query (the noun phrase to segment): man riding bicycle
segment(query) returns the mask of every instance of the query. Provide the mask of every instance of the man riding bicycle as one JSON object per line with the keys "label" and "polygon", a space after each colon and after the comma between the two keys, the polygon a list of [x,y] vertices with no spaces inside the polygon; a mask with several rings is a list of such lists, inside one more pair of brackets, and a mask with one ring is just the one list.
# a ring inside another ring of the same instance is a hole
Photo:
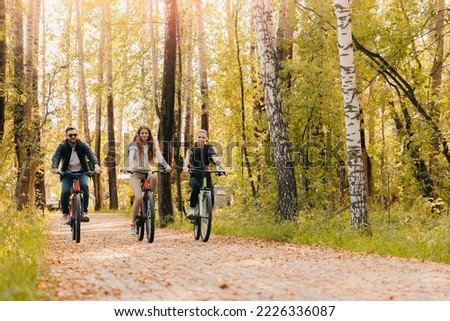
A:
{"label": "man riding bicycle", "polygon": [[[87,143],[79,139],[77,129],[72,126],[68,126],[65,131],[66,133],[66,139],[59,144],[52,159],[52,173],[59,173],[59,166],[62,161],[61,170],[62,172],[75,173],[75,172],[80,173],[88,172],[89,170],[87,159],[94,165],[94,171],[98,174],[101,170],[98,160],[95,154]],[[61,224],[69,224],[69,200],[73,178],[69,176],[61,176],[61,195],[60,199],[61,203],[62,215]],[[89,218],[87,214],[89,202],[89,196],[88,175],[86,174],[80,176],[79,180],[81,189],[85,197],[83,197],[83,210],[82,222],[89,222]]]}

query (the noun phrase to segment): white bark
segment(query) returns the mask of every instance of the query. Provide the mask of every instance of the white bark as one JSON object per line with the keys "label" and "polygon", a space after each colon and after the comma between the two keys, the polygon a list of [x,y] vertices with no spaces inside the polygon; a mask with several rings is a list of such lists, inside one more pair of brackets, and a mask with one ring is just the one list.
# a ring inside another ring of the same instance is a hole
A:
{"label": "white bark", "polygon": [[273,19],[273,12],[271,0],[254,0],[253,5],[253,11],[257,40],[257,49],[260,62],[262,78],[267,109],[270,140],[273,146],[273,157],[276,169],[276,176],[278,191],[278,197],[279,211],[282,219],[294,219],[297,215],[297,194],[295,176],[293,165],[290,156],[290,147],[287,136],[286,124],[284,118],[282,107],[281,91],[279,81],[277,56],[274,32]]}
{"label": "white bark", "polygon": [[363,163],[362,156],[362,148],[360,130],[360,114],[359,101],[356,82],[356,70],[354,60],[352,41],[351,16],[348,0],[335,0],[335,13],[337,20],[338,44],[342,82],[342,89],[344,101],[344,109],[346,132],[346,141],[348,160],[350,202],[351,206],[352,225],[359,228],[364,229],[369,228]]}

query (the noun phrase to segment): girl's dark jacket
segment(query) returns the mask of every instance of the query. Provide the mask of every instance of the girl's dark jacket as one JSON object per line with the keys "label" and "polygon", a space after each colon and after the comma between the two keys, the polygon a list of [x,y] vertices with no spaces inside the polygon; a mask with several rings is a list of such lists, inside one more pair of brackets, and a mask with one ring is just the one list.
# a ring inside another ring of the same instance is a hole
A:
{"label": "girl's dark jacket", "polygon": [[[66,139],[59,144],[52,159],[52,168],[58,168],[61,161],[62,163],[61,171],[67,171],[71,154],[72,152],[72,148],[68,140]],[[84,142],[77,138],[77,143],[75,149],[78,155],[83,172],[89,171],[90,167],[87,162],[86,157],[88,158],[92,166],[99,164],[98,160],[96,156],[88,144]]]}

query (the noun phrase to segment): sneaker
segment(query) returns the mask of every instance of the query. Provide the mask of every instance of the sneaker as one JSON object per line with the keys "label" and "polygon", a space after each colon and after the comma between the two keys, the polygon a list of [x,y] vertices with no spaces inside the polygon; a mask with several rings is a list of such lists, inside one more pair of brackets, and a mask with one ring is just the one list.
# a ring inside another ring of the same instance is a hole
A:
{"label": "sneaker", "polygon": [[131,224],[130,226],[130,230],[128,232],[129,235],[133,235],[137,233],[136,231],[135,224]]}
{"label": "sneaker", "polygon": [[60,223],[62,224],[66,224],[66,225],[70,224],[69,217],[69,215],[67,214],[62,214],[62,217]]}
{"label": "sneaker", "polygon": [[189,211],[187,215],[187,219],[192,220],[194,219],[195,213],[195,208],[192,208],[192,206],[189,210]]}
{"label": "sneaker", "polygon": [[82,215],[81,220],[83,222],[89,222],[90,220],[90,219],[87,213],[85,211]]}

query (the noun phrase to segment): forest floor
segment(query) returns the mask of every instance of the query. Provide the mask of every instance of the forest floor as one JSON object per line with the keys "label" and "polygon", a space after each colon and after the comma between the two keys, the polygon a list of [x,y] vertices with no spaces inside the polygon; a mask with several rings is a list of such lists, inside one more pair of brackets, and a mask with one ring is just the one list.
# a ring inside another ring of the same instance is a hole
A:
{"label": "forest floor", "polygon": [[168,229],[157,229],[154,243],[139,240],[128,234],[129,219],[119,214],[96,214],[90,214],[91,222],[82,224],[81,241],[78,245],[71,240],[70,226],[60,224],[60,214],[51,214],[49,228],[49,241],[47,259],[43,264],[43,275],[39,287],[48,294],[47,300],[69,301],[88,300],[152,301],[249,300],[261,301],[320,300],[450,300],[450,265],[384,256],[367,253],[356,253],[328,248],[295,245],[284,243],[259,241],[251,239],[214,235],[214,230],[208,243],[194,240],[192,233]]}

